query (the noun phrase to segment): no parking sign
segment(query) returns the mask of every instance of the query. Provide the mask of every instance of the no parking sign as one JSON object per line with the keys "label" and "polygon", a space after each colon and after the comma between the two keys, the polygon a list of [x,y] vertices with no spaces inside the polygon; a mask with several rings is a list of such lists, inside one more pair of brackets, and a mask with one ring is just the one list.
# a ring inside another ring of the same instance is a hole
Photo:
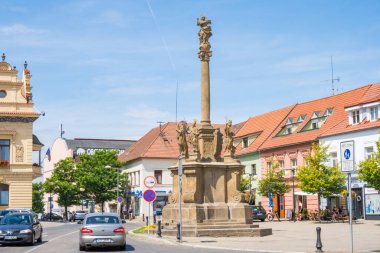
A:
{"label": "no parking sign", "polygon": [[143,194],[143,199],[148,202],[153,202],[156,198],[156,192],[154,190],[148,189],[149,190],[145,190]]}

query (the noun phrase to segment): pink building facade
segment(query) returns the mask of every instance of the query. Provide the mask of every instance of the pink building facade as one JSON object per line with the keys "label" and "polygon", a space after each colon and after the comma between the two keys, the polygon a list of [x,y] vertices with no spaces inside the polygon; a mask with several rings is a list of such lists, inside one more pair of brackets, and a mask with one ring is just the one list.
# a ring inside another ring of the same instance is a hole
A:
{"label": "pink building facade", "polygon": [[[285,170],[285,179],[291,190],[283,196],[279,197],[274,196],[273,205],[273,210],[278,210],[281,218],[285,218],[288,209],[293,209],[293,205],[295,204],[297,214],[301,209],[314,210],[318,210],[318,196],[303,192],[299,187],[297,178],[293,176],[293,169],[295,174],[298,168],[296,167],[305,165],[305,158],[311,150],[311,142],[273,149],[262,150],[260,156],[262,173],[265,177],[269,167],[277,163],[279,164],[281,170]],[[269,205],[269,199],[263,196],[261,205],[268,211],[272,209]],[[293,196],[295,196],[294,203],[293,201]],[[293,189],[293,181],[294,183],[294,192]]]}

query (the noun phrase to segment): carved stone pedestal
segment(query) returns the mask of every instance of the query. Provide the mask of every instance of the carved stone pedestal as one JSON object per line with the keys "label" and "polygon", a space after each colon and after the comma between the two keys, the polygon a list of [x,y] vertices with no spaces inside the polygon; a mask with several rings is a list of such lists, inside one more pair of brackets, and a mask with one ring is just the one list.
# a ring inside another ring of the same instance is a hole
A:
{"label": "carved stone pedestal", "polygon": [[[230,163],[216,162],[196,162],[184,161],[183,166],[182,187],[182,222],[185,236],[239,236],[243,235],[248,236],[261,236],[271,234],[271,230],[266,229],[261,231],[257,226],[252,226],[252,211],[248,204],[242,203],[243,193],[239,192],[240,182],[240,173],[242,173],[243,166],[240,163],[231,161]],[[169,199],[171,203],[164,207],[162,219],[165,226],[162,234],[171,235],[175,234],[175,226],[179,220],[178,185],[178,168],[175,166],[170,168],[173,178],[173,192]],[[223,231],[219,230],[223,227]]]}

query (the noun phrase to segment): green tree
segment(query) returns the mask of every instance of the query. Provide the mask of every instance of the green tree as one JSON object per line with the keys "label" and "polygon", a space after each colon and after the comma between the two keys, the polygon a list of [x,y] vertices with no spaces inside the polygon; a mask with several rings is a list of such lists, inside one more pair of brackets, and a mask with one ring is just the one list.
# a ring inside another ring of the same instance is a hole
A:
{"label": "green tree", "polygon": [[359,163],[359,167],[360,169],[356,172],[359,174],[359,178],[364,181],[366,182],[372,187],[380,191],[380,141],[379,141],[377,142],[376,143],[377,147],[377,151],[371,158],[364,160]]}
{"label": "green tree", "polygon": [[41,183],[33,183],[32,186],[32,208],[33,212],[39,213],[43,213],[44,211],[43,193],[44,194],[43,188],[43,184]]}
{"label": "green tree", "polygon": [[79,204],[80,193],[78,184],[77,183],[75,164],[73,159],[69,157],[65,159],[58,162],[55,166],[52,176],[45,181],[44,186],[45,192],[50,192],[58,195],[58,204],[65,207],[65,218],[67,221],[67,208],[72,205],[76,205]]}
{"label": "green tree", "polygon": [[247,175],[242,175],[241,178],[240,185],[240,189],[243,193],[244,192],[250,189],[250,177]]}
{"label": "green tree", "polygon": [[279,168],[279,164],[275,163],[272,168],[269,168],[267,172],[259,182],[258,185],[258,192],[263,196],[269,197],[269,192],[273,193],[272,194],[272,195],[283,196],[285,193],[290,191],[290,187],[286,184],[284,177],[285,171],[280,169]]}
{"label": "green tree", "polygon": [[[122,167],[121,164],[117,159],[117,151],[98,150],[92,155],[86,154],[80,155],[80,163],[77,164],[77,173],[79,185],[85,189],[85,192],[89,198],[93,200],[96,204],[100,204],[102,212],[104,211],[104,202],[116,199],[117,179],[118,168]],[[123,182],[125,176],[120,173],[119,181]]]}
{"label": "green tree", "polygon": [[318,195],[318,211],[320,208],[320,197],[328,197],[334,194],[338,194],[342,192],[345,188],[345,175],[340,171],[338,167],[328,167],[328,157],[327,150],[329,148],[318,143],[316,145],[315,142],[312,146],[312,150],[305,159],[307,165],[298,167],[297,170],[296,176],[299,180],[299,186],[302,191]]}

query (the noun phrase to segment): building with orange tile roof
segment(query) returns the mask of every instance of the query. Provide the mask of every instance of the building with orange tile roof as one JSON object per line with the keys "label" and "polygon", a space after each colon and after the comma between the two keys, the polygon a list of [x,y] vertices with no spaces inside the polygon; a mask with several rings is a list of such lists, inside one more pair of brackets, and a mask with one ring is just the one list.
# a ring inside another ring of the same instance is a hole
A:
{"label": "building with orange tile roof", "polygon": [[[371,85],[367,85],[362,87],[332,96],[296,104],[286,108],[281,109],[282,113],[275,111],[249,119],[236,135],[237,154],[241,160],[243,164],[253,165],[260,169],[262,175],[265,175],[267,168],[274,165],[274,163],[279,163],[280,168],[285,170],[285,178],[290,186],[295,179],[295,189],[279,198],[274,197],[274,209],[280,211],[281,217],[284,217],[286,209],[293,209],[294,204],[296,211],[303,208],[314,209],[318,208],[317,197],[301,191],[298,187],[297,181],[293,174],[298,166],[304,165],[304,159],[311,149],[311,144],[318,141],[319,136],[326,134],[334,128],[340,125],[347,115],[346,108],[354,104],[360,104],[360,101],[369,101],[376,100],[376,93],[377,87]],[[263,197],[261,203],[266,209],[270,209],[268,206],[268,199]],[[372,95],[368,94],[368,90],[373,90]],[[263,118],[270,119],[263,122]],[[246,172],[249,172],[250,168],[246,168]],[[259,129],[265,127],[265,131]],[[294,193],[296,198],[292,198]]]}
{"label": "building with orange tile roof", "polygon": [[[379,116],[380,96],[380,83],[376,83],[369,86],[365,93],[359,101],[352,101],[352,103],[345,107],[345,116],[340,122],[330,129],[326,131],[319,137],[319,141],[323,144],[329,146],[330,160],[331,165],[340,164],[343,159],[342,157],[341,142],[353,142],[353,153],[355,169],[358,169],[359,162],[372,156],[377,148],[376,143],[380,137],[380,120]],[[364,217],[367,219],[380,219],[380,206],[374,208],[370,203],[376,204],[378,199],[380,199],[380,194],[372,189],[366,188],[365,182],[361,181],[357,178],[357,174],[353,171],[352,176],[352,190],[357,197],[352,200],[353,211],[353,215],[357,217]]]}

